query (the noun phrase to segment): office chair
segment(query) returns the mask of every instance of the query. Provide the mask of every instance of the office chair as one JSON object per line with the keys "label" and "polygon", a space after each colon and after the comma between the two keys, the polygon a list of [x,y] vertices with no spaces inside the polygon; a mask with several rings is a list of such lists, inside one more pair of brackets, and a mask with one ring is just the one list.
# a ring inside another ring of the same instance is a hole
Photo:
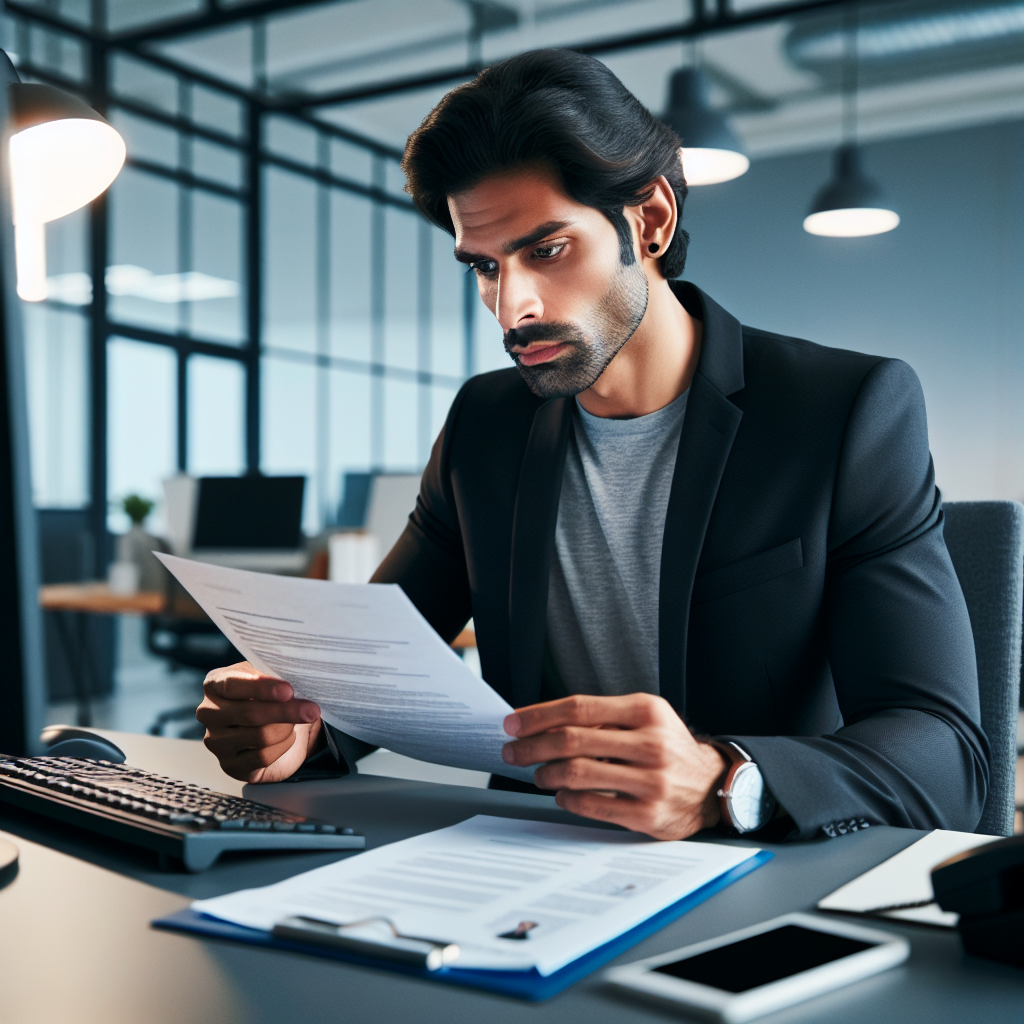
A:
{"label": "office chair", "polygon": [[[147,617],[146,628],[147,645],[151,653],[168,661],[172,671],[192,670],[204,676],[213,669],[245,660],[241,655],[174,578],[167,574],[167,613]],[[150,735],[163,735],[165,727],[171,723],[184,720],[191,724],[179,734],[179,738],[201,738],[205,731],[194,721],[195,701],[189,704],[162,711],[149,728]]]}
{"label": "office chair", "polygon": [[974,636],[978,670],[982,726],[990,742],[991,756],[989,791],[976,833],[1008,836],[1013,835],[1017,722],[1020,694],[1022,634],[1022,588],[1024,584],[1024,506],[1012,501],[947,503],[944,507],[946,543],[965,597]]}

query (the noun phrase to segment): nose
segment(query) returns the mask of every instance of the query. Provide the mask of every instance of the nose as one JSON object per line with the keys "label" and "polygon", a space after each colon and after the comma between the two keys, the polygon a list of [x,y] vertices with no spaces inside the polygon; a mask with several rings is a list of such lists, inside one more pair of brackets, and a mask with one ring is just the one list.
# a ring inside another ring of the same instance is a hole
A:
{"label": "nose", "polygon": [[515,261],[510,261],[511,265],[502,268],[499,279],[495,301],[494,314],[504,332],[522,326],[529,321],[542,319],[543,307],[534,276],[515,266]]}

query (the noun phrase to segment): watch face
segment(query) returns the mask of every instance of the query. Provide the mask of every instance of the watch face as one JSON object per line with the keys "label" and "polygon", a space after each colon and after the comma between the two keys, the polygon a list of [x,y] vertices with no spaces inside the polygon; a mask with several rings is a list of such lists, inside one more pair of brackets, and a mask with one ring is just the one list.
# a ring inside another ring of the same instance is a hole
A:
{"label": "watch face", "polygon": [[747,762],[741,765],[734,774],[729,794],[729,810],[735,826],[741,832],[752,831],[762,826],[770,813],[772,798],[764,783],[761,773],[755,764]]}

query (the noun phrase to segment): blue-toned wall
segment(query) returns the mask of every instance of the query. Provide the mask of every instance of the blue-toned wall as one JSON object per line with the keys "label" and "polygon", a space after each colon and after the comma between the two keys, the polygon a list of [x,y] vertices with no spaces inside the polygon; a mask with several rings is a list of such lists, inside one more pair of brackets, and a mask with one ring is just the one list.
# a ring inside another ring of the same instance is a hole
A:
{"label": "blue-toned wall", "polygon": [[865,167],[884,185],[902,217],[901,225],[889,234],[862,239],[824,239],[805,234],[801,223],[814,193],[830,174],[830,154],[815,153],[758,160],[740,180],[691,190],[683,220],[692,237],[686,275],[747,324],[835,346],[902,358],[913,366],[922,380],[928,407],[931,442],[939,485],[950,500],[1005,498],[1024,500],[1024,122],[1017,121],[866,145]]}

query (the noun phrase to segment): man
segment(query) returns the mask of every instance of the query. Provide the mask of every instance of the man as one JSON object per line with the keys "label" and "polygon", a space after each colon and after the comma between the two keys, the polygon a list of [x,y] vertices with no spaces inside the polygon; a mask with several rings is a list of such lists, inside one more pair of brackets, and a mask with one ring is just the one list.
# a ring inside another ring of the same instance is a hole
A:
{"label": "man", "polygon": [[[508,764],[539,765],[534,780],[568,810],[672,840],[720,823],[805,838],[879,824],[972,830],[980,816],[987,785],[987,744],[981,731],[973,643],[964,601],[942,539],[942,512],[928,451],[923,398],[914,372],[904,364],[747,329],[694,286],[679,283],[688,239],[678,222],[686,192],[676,135],[652,117],[599,61],[561,50],[512,57],[447,95],[408,142],[404,163],[410,191],[422,213],[455,235],[456,255],[476,276],[481,296],[498,320],[516,368],[470,379],[456,397],[431,457],[411,521],[373,579],[398,583],[441,635],[450,640],[473,615],[484,677],[517,711],[506,722]],[[274,781],[327,762],[351,767],[366,747],[321,725],[317,707],[243,664],[211,673],[197,716],[226,772],[251,782]],[[743,811],[738,793],[740,765],[755,801]]]}

